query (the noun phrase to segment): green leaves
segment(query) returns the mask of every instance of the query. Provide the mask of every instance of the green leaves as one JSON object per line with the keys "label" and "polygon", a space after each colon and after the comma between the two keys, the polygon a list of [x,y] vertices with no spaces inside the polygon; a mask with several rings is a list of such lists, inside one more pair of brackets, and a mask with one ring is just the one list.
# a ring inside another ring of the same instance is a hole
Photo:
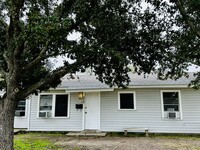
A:
{"label": "green leaves", "polygon": [[[3,70],[10,75],[12,69],[19,68],[16,82],[21,89],[29,89],[30,85],[45,80],[46,76],[50,77],[55,76],[51,81],[45,82],[46,88],[55,87],[61,81],[54,78],[60,78],[55,73],[62,71],[66,73],[72,73],[78,71],[85,71],[89,66],[98,77],[100,81],[105,82],[111,86],[117,85],[123,87],[128,84],[129,80],[127,73],[129,70],[127,66],[133,65],[137,73],[145,72],[149,73],[153,70],[158,69],[162,75],[168,70],[167,74],[173,75],[182,74],[183,69],[187,68],[189,62],[199,65],[199,60],[197,57],[199,54],[199,40],[190,26],[184,23],[184,19],[177,10],[176,3],[168,3],[160,0],[152,1],[145,1],[150,4],[146,9],[142,8],[142,1],[106,0],[107,1],[94,0],[82,0],[78,1],[74,0],[66,0],[61,2],[50,0],[26,0],[24,1],[5,1],[6,5],[2,5],[1,10],[0,39],[0,46],[1,50],[0,59]],[[196,7],[199,1],[185,1],[181,3],[187,12],[190,20],[194,25],[197,30],[199,27],[199,12]],[[66,60],[63,68],[54,70],[50,66],[49,58],[58,56],[59,55],[65,55],[76,62],[72,64]],[[80,38],[76,40],[69,40],[68,37],[71,33],[80,33]],[[12,23],[6,20],[2,13],[8,11],[6,18],[15,18]],[[44,82],[36,88],[45,89]],[[10,57],[7,61],[3,55],[3,53]],[[17,6],[19,12],[14,10]],[[9,83],[9,80],[4,81]],[[158,63],[160,68],[157,67]]]}

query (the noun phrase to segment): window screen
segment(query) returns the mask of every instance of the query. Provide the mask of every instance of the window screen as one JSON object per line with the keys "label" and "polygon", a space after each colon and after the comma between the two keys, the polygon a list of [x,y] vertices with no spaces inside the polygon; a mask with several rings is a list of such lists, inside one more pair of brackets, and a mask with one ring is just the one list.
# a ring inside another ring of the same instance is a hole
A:
{"label": "window screen", "polygon": [[53,95],[40,95],[40,111],[51,111],[52,109],[52,101]]}

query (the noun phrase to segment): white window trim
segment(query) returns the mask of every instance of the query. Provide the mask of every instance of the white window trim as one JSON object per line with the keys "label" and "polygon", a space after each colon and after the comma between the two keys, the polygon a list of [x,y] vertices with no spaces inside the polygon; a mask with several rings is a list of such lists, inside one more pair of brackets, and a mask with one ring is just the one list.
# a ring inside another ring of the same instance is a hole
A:
{"label": "white window trim", "polygon": [[[136,110],[136,92],[134,91],[119,91],[118,94],[118,110],[122,111],[131,110],[131,111]],[[122,93],[127,94],[132,93],[133,95],[133,97],[134,101],[133,99],[134,107],[133,109],[121,109],[120,106],[120,94],[124,94]]]}
{"label": "white window trim", "polygon": [[28,104],[28,99],[25,99],[26,104],[25,107],[25,116],[15,116],[16,119],[23,119],[27,118],[28,114],[27,116],[28,110],[27,112]]}
{"label": "white window trim", "polygon": [[181,94],[181,90],[162,90],[160,91],[161,101],[161,105],[162,119],[167,119],[169,118],[165,118],[164,115],[164,107],[163,103],[164,105],[163,98],[163,92],[178,92],[179,102],[179,111],[178,111],[180,114],[180,118],[176,118],[176,119],[180,119],[178,120],[183,119],[182,110],[182,105]]}
{"label": "white window trim", "polygon": [[[48,118],[59,119],[66,118],[64,119],[69,118],[70,118],[70,113],[69,115],[70,111],[70,93],[39,93],[38,96],[38,105],[37,114],[37,118],[41,118],[42,120],[42,117],[39,117],[40,103],[40,96],[43,95],[52,95],[52,116]],[[68,108],[67,112],[68,116],[66,117],[60,116],[62,117],[56,117],[55,114],[55,109],[56,95],[68,95]]]}

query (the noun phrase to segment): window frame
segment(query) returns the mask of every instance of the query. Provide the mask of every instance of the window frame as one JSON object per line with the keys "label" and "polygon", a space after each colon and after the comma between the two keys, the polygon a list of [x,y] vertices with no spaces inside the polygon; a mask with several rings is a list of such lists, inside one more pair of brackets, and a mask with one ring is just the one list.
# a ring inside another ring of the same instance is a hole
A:
{"label": "window frame", "polygon": [[178,119],[183,119],[182,110],[182,106],[181,91],[179,90],[162,90],[160,91],[161,101],[161,107],[162,119],[168,119],[170,118],[166,118],[164,113],[167,112],[171,112],[169,111],[164,111],[164,102],[163,93],[167,92],[165,93],[170,92],[177,92],[178,94],[178,101],[179,111],[174,111],[179,113],[179,118],[175,118],[175,120]]}
{"label": "window frame", "polygon": [[[119,91],[118,94],[118,110],[122,111],[125,110],[125,111],[128,110],[135,111],[136,109],[136,92],[134,91]],[[133,94],[133,102],[134,108],[130,109],[121,109],[120,100],[120,94]]]}
{"label": "window frame", "polygon": [[[28,104],[27,99],[23,99],[25,100],[25,111],[24,109],[25,115],[23,116],[15,116],[15,118],[26,118],[27,116],[27,102]],[[16,109],[18,107],[18,103],[17,105]],[[22,101],[21,99],[20,101]],[[16,110],[15,109],[15,111],[16,111]]]}
{"label": "window frame", "polygon": [[[38,105],[37,114],[37,118],[41,118],[41,119],[44,117],[39,117],[40,107],[40,99],[41,101],[40,96],[43,95],[52,95],[52,111],[51,109],[52,113],[52,116],[47,118],[57,118],[55,119],[63,118],[70,118],[70,113],[69,115],[70,111],[70,93],[39,93],[38,96]],[[67,111],[67,115],[66,117],[64,116],[55,116],[55,111],[56,99],[56,95],[68,95],[68,102]]]}

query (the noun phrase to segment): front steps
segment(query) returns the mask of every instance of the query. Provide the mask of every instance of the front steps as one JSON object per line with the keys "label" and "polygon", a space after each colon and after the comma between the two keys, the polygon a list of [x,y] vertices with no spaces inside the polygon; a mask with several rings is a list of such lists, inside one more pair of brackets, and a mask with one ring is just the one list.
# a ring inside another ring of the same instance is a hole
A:
{"label": "front steps", "polygon": [[67,134],[65,135],[70,136],[78,136],[93,137],[105,137],[106,135],[106,133],[101,132],[98,130],[84,130],[80,132],[70,132]]}

